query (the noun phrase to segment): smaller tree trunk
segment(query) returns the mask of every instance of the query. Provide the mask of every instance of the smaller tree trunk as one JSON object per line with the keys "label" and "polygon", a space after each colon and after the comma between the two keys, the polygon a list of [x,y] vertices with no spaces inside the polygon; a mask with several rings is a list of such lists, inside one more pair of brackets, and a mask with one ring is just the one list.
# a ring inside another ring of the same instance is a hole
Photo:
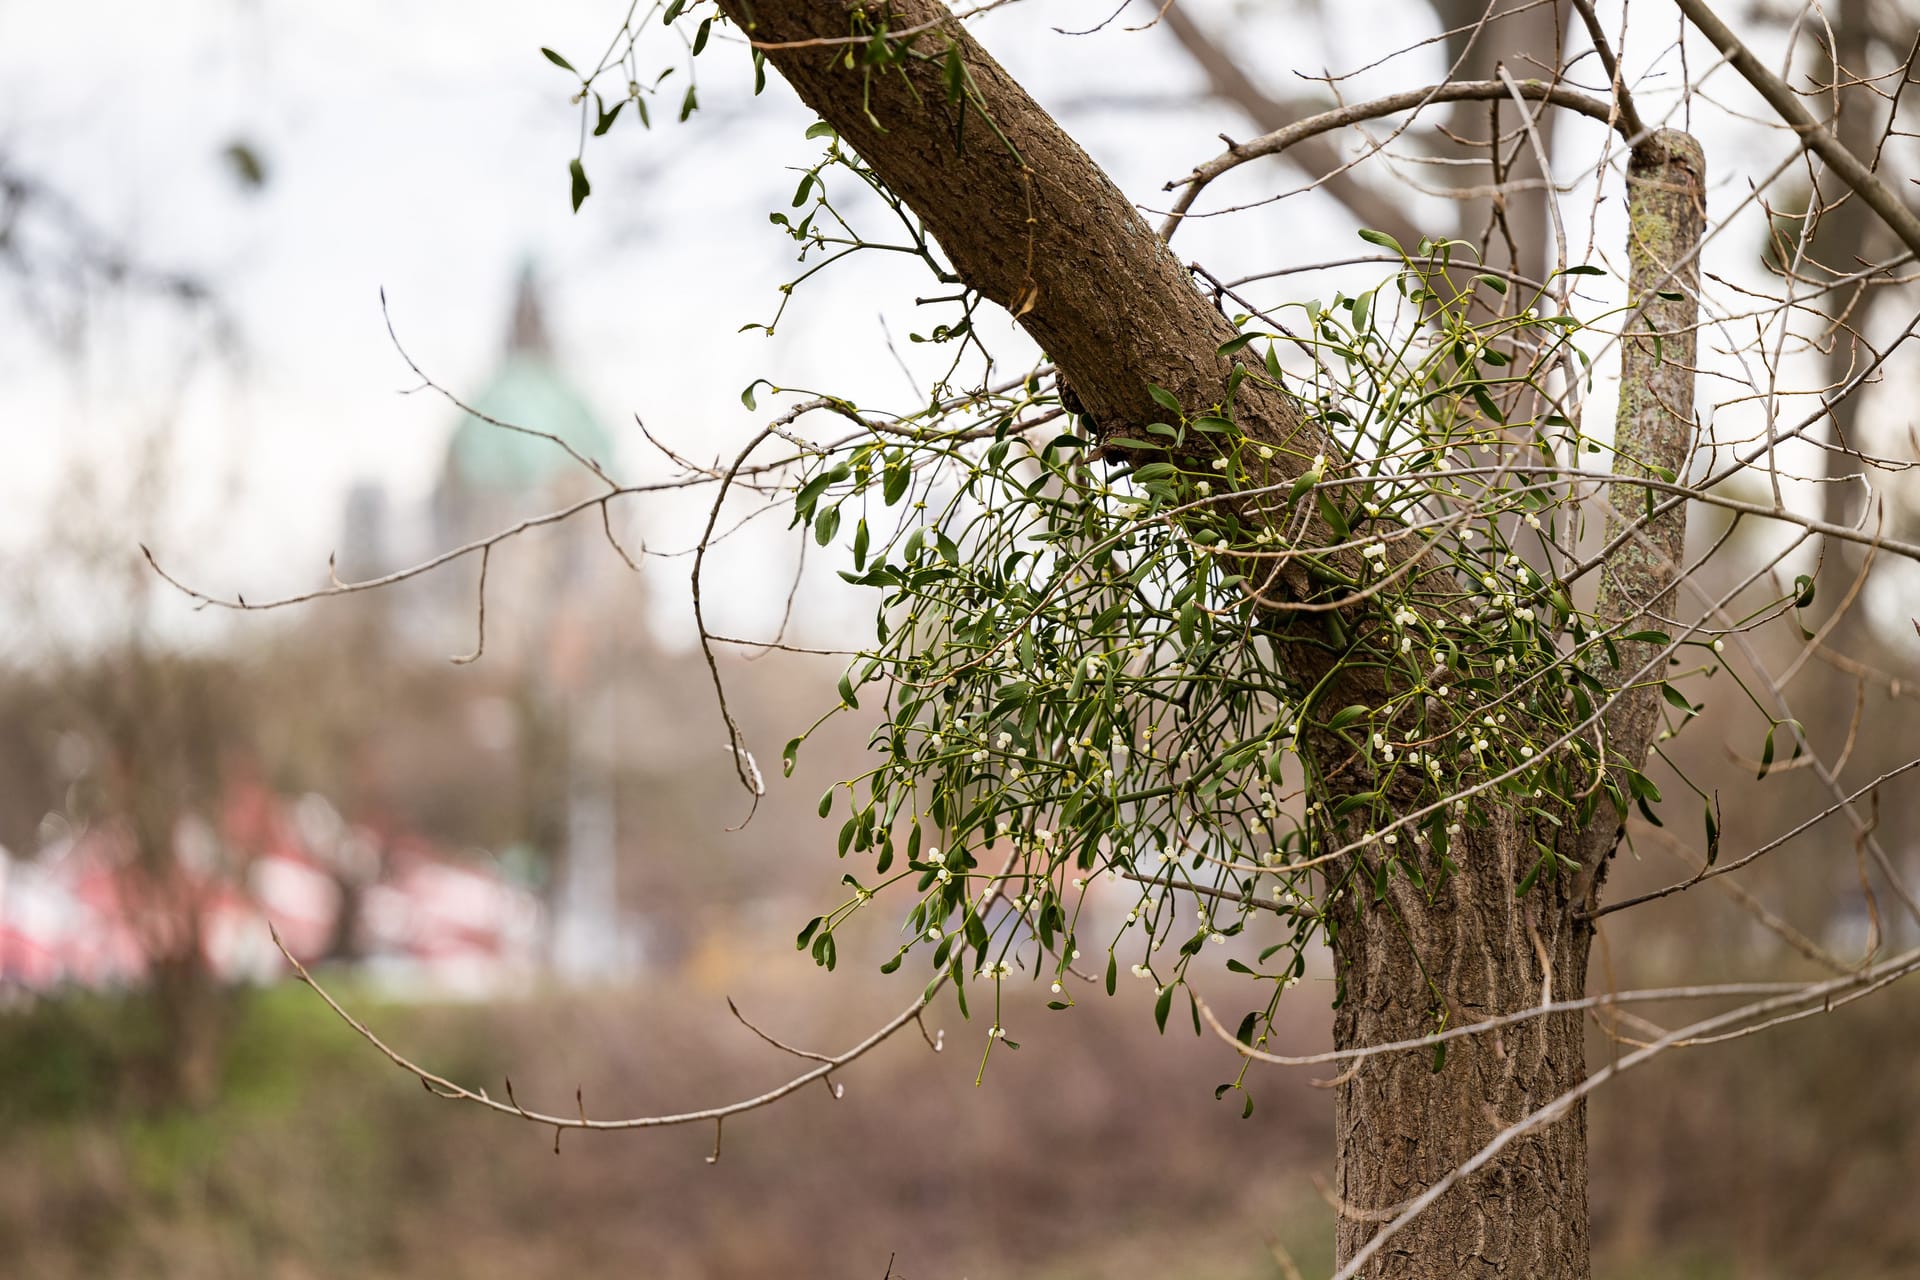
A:
{"label": "smaller tree trunk", "polygon": [[[1334,949],[1341,981],[1334,1040],[1344,1049],[1408,1039],[1583,994],[1591,931],[1578,909],[1591,904],[1618,836],[1618,816],[1603,802],[1586,830],[1555,826],[1514,809],[1496,810],[1484,827],[1469,827],[1450,850],[1459,872],[1424,889],[1403,874],[1366,865],[1334,907]],[[1567,1012],[1450,1043],[1447,1053],[1404,1052],[1361,1059],[1340,1085],[1336,1106],[1339,1259],[1352,1261],[1405,1201],[1433,1186],[1504,1130],[1585,1079],[1583,1018]],[[1698,269],[1694,255],[1704,227],[1704,164],[1698,143],[1685,134],[1663,130],[1636,150],[1629,172],[1631,313],[1624,344],[1615,469],[1631,476],[1684,471],[1692,444]],[[1361,1273],[1371,1280],[1583,1280],[1590,1275],[1585,1102],[1512,1143],[1383,1246]],[[1641,527],[1605,567],[1597,612],[1601,623],[1627,633],[1651,626],[1667,605],[1683,550],[1685,512],[1680,508]],[[1645,641],[1618,644],[1617,697],[1605,723],[1614,760],[1638,766],[1657,727],[1660,671],[1639,677],[1663,646]],[[1618,483],[1609,498],[1624,520],[1638,520],[1663,493]],[[1577,862],[1580,873],[1540,874],[1524,896],[1516,889],[1538,862],[1546,846]],[[1610,520],[1610,539],[1626,526]]]}

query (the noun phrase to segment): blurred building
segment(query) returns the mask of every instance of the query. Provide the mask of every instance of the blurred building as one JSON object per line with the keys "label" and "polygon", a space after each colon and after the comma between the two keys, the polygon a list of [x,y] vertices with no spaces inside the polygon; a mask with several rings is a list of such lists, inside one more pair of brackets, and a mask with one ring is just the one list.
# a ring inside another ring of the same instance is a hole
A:
{"label": "blurred building", "polygon": [[288,800],[252,780],[230,787],[216,822],[185,818],[175,827],[174,854],[161,882],[141,863],[123,826],[107,823],[56,838],[28,860],[0,851],[0,990],[51,992],[67,986],[114,990],[143,984],[161,932],[193,934],[206,972],[228,983],[264,981],[282,975],[286,966],[262,925],[270,920],[288,950],[303,963],[350,957],[393,994],[484,997],[525,986],[539,972],[546,933],[542,906],[536,897],[487,859],[453,854],[412,833],[348,825],[317,795]]}
{"label": "blurred building", "polygon": [[[391,599],[386,629],[398,660],[446,662],[448,637],[468,637],[467,653],[478,653],[468,718],[471,732],[519,761],[529,798],[526,837],[512,853],[540,864],[549,888],[551,962],[558,977],[581,982],[617,979],[640,965],[641,927],[621,908],[618,871],[620,817],[615,799],[617,707],[635,672],[647,672],[651,647],[639,585],[624,550],[614,544],[613,522],[590,510],[565,521],[530,528],[464,559],[430,574],[418,594]],[[478,394],[457,414],[424,521],[391,520],[383,491],[372,485],[355,486],[343,514],[343,564],[364,578],[511,530],[522,523],[590,500],[611,487],[601,472],[614,462],[614,441],[562,367],[549,330],[536,270],[529,264],[520,271],[500,360]],[[423,526],[426,545],[395,546],[395,529]]]}
{"label": "blurred building", "polygon": [[[62,810],[25,857],[0,852],[0,991],[157,985],[163,956],[225,982],[266,980],[285,968],[264,927],[271,919],[291,953],[305,962],[352,964],[395,995],[488,996],[554,977],[569,983],[607,983],[633,974],[643,961],[641,915],[622,903],[621,851],[672,839],[622,813],[620,780],[634,776],[636,726],[666,720],[659,686],[683,683],[658,661],[645,619],[644,588],[599,512],[590,508],[569,520],[533,526],[494,545],[484,568],[474,554],[405,586],[357,597],[355,606],[304,621],[299,663],[286,652],[265,658],[270,677],[237,691],[246,653],[211,659],[205,687],[234,691],[234,705],[195,720],[200,695],[173,689],[154,666],[154,689],[120,698],[88,728],[99,749],[34,788]],[[531,269],[521,272],[496,369],[450,427],[440,474],[427,501],[395,502],[378,482],[358,483],[346,497],[335,573],[347,582],[379,576],[607,493],[613,442],[559,364]],[[95,786],[117,744],[147,750],[120,772],[144,777],[198,733],[191,799],[169,792],[168,810],[135,835],[126,790]],[[99,794],[70,821],[56,783]],[[66,727],[74,710],[54,697],[47,725]],[[664,750],[681,764],[684,744],[669,733]],[[449,669],[450,653],[478,657]],[[658,806],[628,798],[634,813]]]}

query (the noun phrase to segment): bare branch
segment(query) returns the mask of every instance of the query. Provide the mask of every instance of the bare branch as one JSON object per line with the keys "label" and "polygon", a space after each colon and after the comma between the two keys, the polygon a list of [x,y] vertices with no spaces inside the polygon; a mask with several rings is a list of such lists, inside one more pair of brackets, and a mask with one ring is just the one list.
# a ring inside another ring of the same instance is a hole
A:
{"label": "bare branch", "polygon": [[[1166,190],[1184,189],[1160,228],[1161,238],[1168,239],[1187,217],[1195,199],[1206,186],[1224,174],[1252,160],[1279,154],[1302,141],[1340,128],[1441,103],[1503,99],[1510,92],[1500,80],[1446,82],[1324,112],[1231,147],[1222,155],[1197,167],[1188,177],[1167,184]],[[1516,82],[1519,95],[1529,100],[1542,101],[1574,111],[1618,128],[1612,103],[1564,86],[1531,79]]]}
{"label": "bare branch", "polygon": [[1673,0],[1679,9],[1719,50],[1777,114],[1799,135],[1802,146],[1815,154],[1878,215],[1910,251],[1920,256],[1920,217],[1907,207],[1868,165],[1839,142],[1833,133],[1814,119],[1791,88],[1764,65],[1703,0]]}
{"label": "bare branch", "polygon": [[[1164,24],[1205,75],[1214,94],[1236,105],[1262,131],[1280,131],[1310,110],[1307,103],[1278,101],[1264,92],[1224,46],[1209,36],[1181,5],[1175,4],[1165,10]],[[1364,226],[1387,233],[1406,246],[1422,238],[1422,230],[1406,217],[1401,205],[1377,191],[1348,172],[1337,150],[1315,136],[1295,142],[1287,156],[1317,179],[1327,194],[1342,203]]]}
{"label": "bare branch", "polygon": [[1700,872],[1688,880],[1582,913],[1585,918],[1592,919],[1660,899],[1685,890],[1705,880],[1730,873],[1743,868],[1765,854],[1782,846],[1828,818],[1874,792],[1884,784],[1920,766],[1919,757],[1884,773],[1772,840],[1731,862],[1702,867]]}
{"label": "bare branch", "polygon": [[[586,1116],[583,1103],[573,1115],[543,1113],[520,1106],[511,1096],[505,1104],[487,1095],[484,1090],[471,1090],[412,1062],[390,1046],[362,1022],[346,1011],[293,955],[270,924],[273,941],[301,981],[319,995],[329,1008],[390,1062],[420,1080],[427,1090],[442,1098],[466,1102],[554,1129],[557,1133],[570,1129],[604,1131],[667,1127],[712,1121],[717,1125],[726,1118],[770,1105],[869,1053],[919,1017],[946,980],[944,975],[934,981],[924,994],[847,1051],[831,1056],[801,1054],[818,1060],[821,1065],[760,1094],[726,1104],[681,1113],[602,1119]],[[709,1163],[718,1159],[719,1145],[718,1139]],[[772,1042],[789,1052],[800,1052]]]}

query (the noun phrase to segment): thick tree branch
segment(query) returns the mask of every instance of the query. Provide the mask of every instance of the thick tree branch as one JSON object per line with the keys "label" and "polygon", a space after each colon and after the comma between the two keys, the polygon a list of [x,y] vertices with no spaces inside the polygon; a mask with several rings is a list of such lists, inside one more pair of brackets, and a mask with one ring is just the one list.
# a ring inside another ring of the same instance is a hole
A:
{"label": "thick tree branch", "polygon": [[[1166,415],[1149,390],[1161,387],[1194,411],[1223,403],[1233,362],[1217,352],[1238,333],[1112,181],[943,6],[932,0],[898,0],[885,10],[890,33],[916,32],[893,47],[898,56],[877,65],[820,44],[872,20],[859,7],[808,0],[722,0],[721,7],[759,46],[807,104],[833,126],[926,226],[965,283],[1005,309],[1045,351],[1073,390],[1097,436],[1132,435]],[[1249,467],[1248,489],[1285,483],[1305,473],[1319,455],[1337,472],[1342,453],[1318,423],[1308,419],[1293,398],[1262,379],[1248,378],[1238,387],[1233,417],[1251,442],[1272,447],[1272,456]],[[1290,568],[1282,593],[1298,599],[1308,593],[1305,565]],[[1318,547],[1334,540],[1309,531],[1305,539]]]}
{"label": "thick tree branch", "polygon": [[1623,71],[1590,0],[1573,0],[1573,4],[1587,30],[1595,51],[1607,73],[1622,124],[1630,136],[1637,138],[1650,132],[1640,115],[1624,76]]}
{"label": "thick tree branch", "polygon": [[[908,55],[895,66],[848,65],[843,51],[805,44],[845,36],[860,11],[836,0],[723,0],[722,7],[762,49],[807,105],[829,122],[927,226],[963,280],[1011,314],[1056,363],[1097,425],[1143,424],[1162,416],[1147,388],[1160,385],[1188,405],[1212,404],[1223,398],[1230,364],[1215,353],[1236,332],[1192,284],[1188,272],[1143,223],[1131,201],[944,7],[930,0],[899,0],[888,9],[891,30],[921,32],[903,40]],[[1297,436],[1303,459],[1323,450],[1288,397],[1247,386],[1239,402],[1277,436]],[[951,54],[965,71],[961,101],[950,101],[946,66]]]}
{"label": "thick tree branch", "polygon": [[1764,65],[1703,0],[1674,0],[1689,22],[1710,40],[1787,125],[1800,135],[1802,146],[1816,155],[1884,221],[1908,249],[1920,256],[1920,215],[1916,215],[1867,165],[1809,113],[1797,93]]}

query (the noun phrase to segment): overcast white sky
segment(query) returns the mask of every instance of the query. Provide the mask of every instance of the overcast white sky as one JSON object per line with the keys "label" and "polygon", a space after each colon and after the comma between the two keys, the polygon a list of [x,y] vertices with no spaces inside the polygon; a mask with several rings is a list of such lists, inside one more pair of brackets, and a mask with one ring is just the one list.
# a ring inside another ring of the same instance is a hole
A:
{"label": "overcast white sky", "polygon": [[[127,545],[144,538],[194,581],[256,596],[314,585],[336,540],[345,486],[376,477],[403,506],[427,493],[452,422],[444,404],[396,393],[411,383],[382,326],[376,294],[384,286],[401,337],[428,372],[457,391],[475,392],[498,354],[516,268],[527,257],[542,265],[562,360],[622,442],[615,472],[636,478],[652,467],[631,415],[695,457],[729,452],[765,415],[746,412],[737,394],[752,377],[903,398],[907,381],[879,343],[882,312],[899,339],[913,324],[914,275],[881,263],[826,275],[772,340],[735,330],[771,315],[792,247],[766,223],[818,149],[801,136],[810,118],[776,78],[756,103],[744,52],[716,46],[698,62],[704,109],[689,123],[639,131],[630,114],[586,153],[595,192],[577,217],[568,210],[566,170],[578,130],[569,77],[539,57],[542,44],[592,60],[619,23],[617,1],[537,6],[500,0],[354,0],[323,6],[268,0],[89,5],[0,0],[0,155],[56,185],[145,262],[203,274],[238,318],[243,361],[206,364],[177,395],[179,335],[108,305],[95,312],[79,368],[33,335],[10,298],[0,308],[0,551],[20,552],[73,501],[65,480],[76,457],[115,467],[138,431],[169,420],[177,429],[177,498],[165,523],[119,507],[104,515]],[[982,37],[1143,204],[1161,203],[1160,185],[1218,149],[1217,130],[1247,131],[1229,108],[1129,111],[1080,103],[1124,93],[1187,93],[1198,77],[1165,32],[1107,31],[1068,41],[1047,27],[1106,15],[1100,4],[1017,5],[982,24]],[[1419,5],[1369,0],[1321,7],[1326,23],[1266,16],[1243,25],[1237,49],[1279,81],[1293,70],[1366,62]],[[1307,195],[1252,216],[1183,230],[1180,251],[1256,268],[1352,252],[1353,223],[1335,204]],[[690,542],[693,501],[634,509],[643,531],[661,546]],[[269,169],[263,192],[242,193],[219,154],[236,137],[258,149]],[[1431,48],[1352,88],[1398,87],[1442,70]],[[1778,145],[1728,140],[1715,157],[1720,179]],[[673,61],[672,33],[654,32],[657,66]],[[1231,5],[1194,6],[1224,22]]]}

